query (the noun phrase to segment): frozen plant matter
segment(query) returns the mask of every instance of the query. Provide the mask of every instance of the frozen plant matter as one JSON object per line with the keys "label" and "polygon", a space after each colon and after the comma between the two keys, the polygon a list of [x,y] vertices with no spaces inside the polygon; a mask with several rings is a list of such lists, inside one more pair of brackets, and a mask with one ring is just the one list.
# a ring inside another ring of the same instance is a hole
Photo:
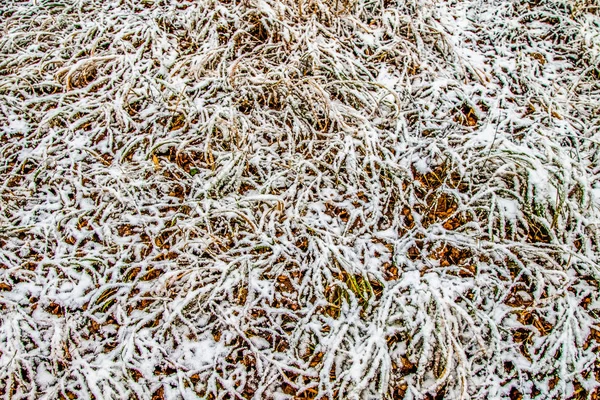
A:
{"label": "frozen plant matter", "polygon": [[0,7],[0,395],[4,399],[533,399],[596,399],[600,393],[600,228],[600,1],[594,0],[33,0],[5,0]]}

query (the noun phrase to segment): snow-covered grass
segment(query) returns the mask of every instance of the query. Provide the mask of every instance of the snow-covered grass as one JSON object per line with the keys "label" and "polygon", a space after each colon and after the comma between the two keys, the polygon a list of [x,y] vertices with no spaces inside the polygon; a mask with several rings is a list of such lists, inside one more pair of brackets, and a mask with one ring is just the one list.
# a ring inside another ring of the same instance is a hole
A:
{"label": "snow-covered grass", "polygon": [[600,392],[600,296],[600,2],[596,0],[220,0],[34,0],[0,4],[0,394],[4,399],[228,399],[467,399],[597,399]]}

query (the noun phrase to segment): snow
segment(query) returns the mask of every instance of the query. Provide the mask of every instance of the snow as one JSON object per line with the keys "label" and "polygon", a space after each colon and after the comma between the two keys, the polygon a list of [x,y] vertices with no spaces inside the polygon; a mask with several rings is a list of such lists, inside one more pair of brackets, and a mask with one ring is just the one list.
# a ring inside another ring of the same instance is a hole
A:
{"label": "snow", "polygon": [[520,206],[517,200],[501,198],[497,200],[497,204],[500,212],[503,217],[508,219],[514,222],[518,219],[522,218],[522,213],[520,210]]}
{"label": "snow", "polygon": [[600,208],[600,187],[596,188],[593,188],[592,191],[592,199],[596,206]]}
{"label": "snow", "polygon": [[29,126],[25,120],[21,119],[16,116],[12,115],[14,116],[9,116],[9,123],[8,127],[4,127],[5,132],[9,134],[14,133],[28,133],[29,129]]}
{"label": "snow", "polygon": [[191,369],[200,369],[208,365],[213,365],[218,357],[219,357],[223,354],[225,349],[222,344],[215,342],[211,337],[204,340],[193,342],[185,342],[171,354],[171,358],[177,362]]}
{"label": "snow", "polygon": [[35,378],[37,383],[40,387],[43,391],[56,382],[56,378],[54,374],[47,370],[43,364],[40,364],[37,369]]}
{"label": "snow", "polygon": [[0,211],[0,395],[18,398],[293,398],[302,397],[363,399],[440,397],[451,399],[520,397],[569,398],[581,387],[580,396],[592,398],[598,393],[597,375],[588,372],[598,356],[592,332],[600,326],[598,297],[600,225],[598,64],[600,28],[598,12],[580,2],[471,1],[299,2],[252,0],[246,2],[181,0],[129,2],[86,0],[71,2],[10,2],[0,7]]}

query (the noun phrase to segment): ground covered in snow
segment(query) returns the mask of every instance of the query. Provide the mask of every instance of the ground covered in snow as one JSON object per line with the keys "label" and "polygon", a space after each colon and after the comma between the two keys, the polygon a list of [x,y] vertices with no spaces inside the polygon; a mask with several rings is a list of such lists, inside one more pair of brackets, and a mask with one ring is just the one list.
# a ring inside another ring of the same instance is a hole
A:
{"label": "ground covered in snow", "polygon": [[64,0],[5,1],[0,7],[0,394],[3,399],[467,399],[598,399],[600,392],[600,228],[600,1],[592,0]]}

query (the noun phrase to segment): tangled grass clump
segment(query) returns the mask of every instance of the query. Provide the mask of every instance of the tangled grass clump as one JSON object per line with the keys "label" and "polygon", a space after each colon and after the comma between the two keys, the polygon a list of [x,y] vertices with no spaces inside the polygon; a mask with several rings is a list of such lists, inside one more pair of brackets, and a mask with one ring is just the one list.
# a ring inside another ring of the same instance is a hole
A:
{"label": "tangled grass clump", "polygon": [[171,399],[186,398],[322,399],[597,398],[600,391],[600,267],[600,17],[597,0],[442,0],[276,0],[72,0],[57,2],[44,1],[8,2],[0,7],[0,397],[7,399]]}

